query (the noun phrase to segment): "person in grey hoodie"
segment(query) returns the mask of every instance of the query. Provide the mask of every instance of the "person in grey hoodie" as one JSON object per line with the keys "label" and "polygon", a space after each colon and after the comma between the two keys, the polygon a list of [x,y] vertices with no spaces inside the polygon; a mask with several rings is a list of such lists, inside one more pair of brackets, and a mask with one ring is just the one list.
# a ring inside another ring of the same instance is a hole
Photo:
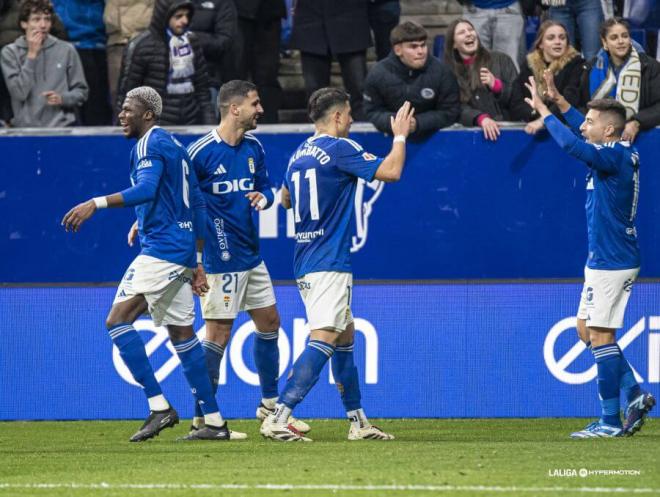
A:
{"label": "person in grey hoodie", "polygon": [[19,15],[19,23],[25,34],[12,43],[3,48],[0,57],[0,64],[10,94],[14,117],[11,125],[18,127],[56,127],[73,125],[76,121],[76,110],[86,101],[88,94],[88,86],[85,80],[82,65],[76,50],[72,45],[49,34],[52,23],[53,7],[49,0],[26,0],[21,3]]}

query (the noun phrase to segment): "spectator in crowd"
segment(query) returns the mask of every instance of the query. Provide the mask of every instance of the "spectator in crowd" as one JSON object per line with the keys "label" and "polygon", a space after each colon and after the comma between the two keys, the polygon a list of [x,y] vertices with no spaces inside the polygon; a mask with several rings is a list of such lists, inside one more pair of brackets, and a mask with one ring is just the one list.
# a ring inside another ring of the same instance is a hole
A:
{"label": "spectator in crowd", "polygon": [[368,119],[376,128],[385,133],[391,133],[390,118],[394,116],[404,102],[409,101],[415,110],[411,138],[422,139],[437,131],[454,123],[460,114],[459,89],[455,78],[450,69],[433,56],[429,55],[426,30],[420,25],[411,21],[406,21],[395,27],[390,34],[392,50],[388,57],[377,63],[371,70],[366,79],[364,93],[365,111]]}
{"label": "spectator in crowd", "polygon": [[80,59],[73,46],[49,34],[52,23],[53,7],[49,0],[24,0],[20,5],[18,21],[25,34],[2,49],[0,63],[6,84],[10,95],[13,112],[13,125],[19,127],[48,127],[69,126],[76,123],[76,111],[87,100],[88,89]]}
{"label": "spectator in crowd", "polygon": [[598,53],[588,64],[582,80],[580,101],[583,108],[589,100],[610,97],[615,98],[626,107],[627,121],[622,138],[633,142],[640,130],[645,130],[660,125],[660,63],[644,53],[640,53],[632,44],[629,27],[625,20],[616,17],[605,20],[600,29],[600,35],[603,48]]}
{"label": "spectator in crowd", "polygon": [[391,49],[390,40],[390,34],[392,29],[399,24],[400,15],[401,9],[399,0],[369,0],[368,13],[369,23],[374,36],[374,42],[377,60],[381,60],[388,56]]}
{"label": "spectator in crowd", "polygon": [[549,11],[549,17],[554,20],[564,25],[567,29],[569,36],[569,42],[571,45],[581,49],[583,55],[586,60],[590,60],[596,54],[600,47],[599,28],[604,19],[602,4],[602,0],[542,0],[543,4],[550,6]]}
{"label": "spectator in crowd", "polygon": [[284,0],[235,0],[238,12],[239,42],[236,46],[238,74],[238,79],[251,80],[257,85],[264,113],[259,122],[266,123],[278,123],[278,112],[282,104],[282,89],[278,80],[282,19],[287,17],[286,5]]}
{"label": "spectator in crowd", "polygon": [[122,64],[116,107],[118,113],[128,90],[141,86],[149,86],[157,90],[161,96],[163,106],[160,122],[165,125],[211,124],[215,122],[215,116],[209,92],[209,78],[205,59],[198,38],[188,29],[194,12],[193,3],[188,0],[156,0],[152,19],[148,30],[139,35],[129,42]]}
{"label": "spectator in crowd", "polygon": [[363,86],[367,71],[366,60],[366,49],[372,45],[368,17],[368,0],[297,0],[295,5],[291,46],[300,50],[304,82],[308,98],[316,90],[330,85],[331,65],[334,56],[339,63],[344,85],[350,95],[353,118],[358,121],[364,119],[362,96]]}
{"label": "spectator in crowd", "polygon": [[475,0],[467,1],[463,0],[464,7],[463,12],[463,17],[469,20],[476,29],[482,44],[488,51],[496,51],[504,53],[512,59],[518,69],[519,63],[524,57],[525,47],[524,28],[525,22],[522,11],[522,6],[518,0]]}
{"label": "spectator in crowd", "polygon": [[110,125],[112,121],[111,109],[108,85],[105,29],[103,21],[104,0],[54,0],[54,6],[57,13],[64,23],[69,35],[69,40],[75,47],[81,60],[86,80],[89,87],[89,97],[81,109],[81,124],[88,126]]}
{"label": "spectator in crowd", "polygon": [[207,64],[211,86],[214,90],[213,95],[217,96],[217,91],[222,84],[235,76],[235,71],[228,75],[223,66],[228,59],[236,41],[237,33],[237,14],[234,0],[192,0],[196,11],[189,29],[197,36],[202,47]]}
{"label": "spectator in crowd", "polygon": [[111,105],[116,101],[117,87],[120,76],[120,71],[124,52],[130,40],[147,29],[152,17],[155,0],[106,0],[103,19],[106,27],[107,43],[106,50],[108,67],[107,71]]}
{"label": "spectator in crowd", "polygon": [[[535,134],[544,128],[543,119],[524,101],[529,95],[525,86],[529,77],[533,76],[542,97],[546,97],[547,89],[543,74],[546,69],[552,73],[558,90],[572,106],[579,105],[579,86],[584,68],[584,61],[576,49],[569,44],[567,30],[562,24],[548,19],[542,23],[539,29],[531,51],[528,55],[513,86],[510,107],[512,120],[528,122],[524,130],[530,134]],[[562,114],[553,102],[547,100],[547,105],[554,114],[562,119]]]}
{"label": "spectator in crowd", "polygon": [[494,141],[499,137],[500,131],[497,122],[510,120],[509,103],[513,83],[517,76],[516,66],[508,55],[495,51],[489,51],[483,46],[473,25],[467,19],[457,19],[448,25],[444,49],[445,64],[452,69],[459,85],[461,106],[460,123],[465,127],[480,126],[486,139]]}
{"label": "spectator in crowd", "polygon": [[[19,13],[19,0],[0,0],[0,50],[11,43],[12,43],[23,34],[18,21]],[[7,125],[13,116],[11,105],[11,99],[4,78],[0,77],[0,126]],[[62,40],[68,40],[66,31],[60,19],[54,13],[51,17],[52,24],[51,31],[54,36]]]}

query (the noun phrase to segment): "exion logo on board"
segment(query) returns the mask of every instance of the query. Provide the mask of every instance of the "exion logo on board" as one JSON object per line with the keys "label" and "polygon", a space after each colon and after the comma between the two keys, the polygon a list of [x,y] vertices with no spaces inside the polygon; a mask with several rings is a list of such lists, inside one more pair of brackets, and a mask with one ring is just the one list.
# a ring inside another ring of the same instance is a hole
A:
{"label": "exion logo on board", "polygon": [[[576,330],[576,317],[567,317],[556,323],[549,331],[544,342],[543,353],[546,366],[553,376],[563,383],[570,384],[584,384],[596,378],[597,374],[597,368],[594,362],[587,370],[580,372],[569,372],[568,369],[586,348],[585,344],[579,339]],[[644,331],[648,329],[648,370],[645,377],[637,371],[636,365],[631,363],[637,382],[660,383],[660,332],[660,316],[648,316],[640,319],[628,330],[621,333],[617,341],[621,349],[625,350],[630,344],[641,336]],[[564,332],[570,332],[576,343],[562,356],[558,358],[555,354],[555,346],[558,339]]]}
{"label": "exion logo on board", "polygon": [[[255,386],[259,385],[259,380],[257,372],[250,369],[244,360],[244,354],[245,342],[254,331],[253,321],[247,321],[234,331],[220,366],[219,384],[224,385],[227,381],[227,368],[229,364],[236,375],[245,383]],[[145,343],[146,354],[150,356],[163,346],[169,351],[171,357],[155,371],[156,379],[161,383],[181,364],[170,341],[165,327],[155,327],[151,319],[140,319],[133,324],[137,331],[148,331],[155,335]],[[293,322],[292,343],[281,328],[278,341],[280,355],[280,377],[304,350],[309,333],[309,329],[305,319],[295,318]],[[364,335],[365,363],[364,379],[367,384],[378,384],[378,377],[379,339],[376,329],[369,321],[359,318],[354,318],[355,331]],[[113,346],[112,354],[114,367],[123,380],[131,384],[139,386],[126,366],[120,356],[117,347]],[[205,325],[196,332],[199,339],[203,339],[205,335]],[[331,368],[329,368],[329,383],[334,383]]]}
{"label": "exion logo on board", "polygon": [[[369,219],[373,211],[373,206],[381,194],[384,188],[384,183],[378,180],[369,182],[359,179],[357,183],[354,205],[356,232],[352,238],[350,251],[354,253],[363,248],[367,241],[368,233]],[[282,211],[277,207],[281,205],[281,190],[277,190],[272,208],[259,212],[259,238],[278,238],[278,217]],[[293,212],[290,208],[287,212],[286,237],[295,238],[295,226]]]}

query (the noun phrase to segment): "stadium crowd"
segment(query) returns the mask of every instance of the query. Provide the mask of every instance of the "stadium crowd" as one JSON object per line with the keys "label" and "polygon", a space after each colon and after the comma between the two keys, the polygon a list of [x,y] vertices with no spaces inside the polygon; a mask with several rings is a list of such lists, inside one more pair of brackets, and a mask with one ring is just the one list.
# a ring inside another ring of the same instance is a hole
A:
{"label": "stadium crowd", "polygon": [[[530,135],[543,129],[543,120],[527,105],[525,84],[532,75],[542,96],[547,93],[543,73],[549,69],[560,92],[576,107],[583,110],[590,99],[612,95],[624,104],[629,115],[624,137],[633,141],[639,131],[660,125],[660,63],[647,53],[653,41],[645,46],[633,40],[630,22],[612,14],[624,14],[633,24],[653,26],[660,7],[652,1],[614,2],[595,0],[462,0],[462,16],[450,23],[444,36],[431,41],[424,27],[412,21],[400,22],[401,6],[396,0],[51,0],[0,0],[0,38],[2,75],[0,79],[0,125],[18,127],[96,126],[113,124],[127,91],[143,85],[154,87],[163,98],[162,125],[214,124],[218,118],[215,102],[219,86],[232,79],[252,80],[258,87],[264,109],[262,123],[276,123],[285,96],[278,80],[280,58],[291,50],[299,50],[306,96],[330,84],[332,60],[338,61],[356,121],[369,121],[382,132],[390,132],[389,121],[405,100],[415,107],[412,138],[417,140],[452,124],[482,127],[485,139],[497,140],[502,121],[521,121]],[[374,41],[377,60],[368,71],[367,50]],[[540,19],[535,39],[529,29]],[[554,103],[548,100],[551,111],[561,117]],[[531,42],[526,54],[526,34]]]}

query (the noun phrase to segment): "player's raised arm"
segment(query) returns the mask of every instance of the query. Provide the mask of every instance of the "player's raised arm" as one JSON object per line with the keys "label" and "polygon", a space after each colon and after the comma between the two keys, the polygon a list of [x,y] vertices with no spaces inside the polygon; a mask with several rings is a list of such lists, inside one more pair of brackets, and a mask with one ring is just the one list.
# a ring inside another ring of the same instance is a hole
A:
{"label": "player's raised arm", "polygon": [[407,138],[411,131],[414,112],[410,102],[406,101],[397,112],[396,116],[391,117],[391,128],[394,136],[391,151],[382,162],[376,171],[374,178],[386,182],[395,182],[400,179],[405,161],[406,152],[405,143]]}

